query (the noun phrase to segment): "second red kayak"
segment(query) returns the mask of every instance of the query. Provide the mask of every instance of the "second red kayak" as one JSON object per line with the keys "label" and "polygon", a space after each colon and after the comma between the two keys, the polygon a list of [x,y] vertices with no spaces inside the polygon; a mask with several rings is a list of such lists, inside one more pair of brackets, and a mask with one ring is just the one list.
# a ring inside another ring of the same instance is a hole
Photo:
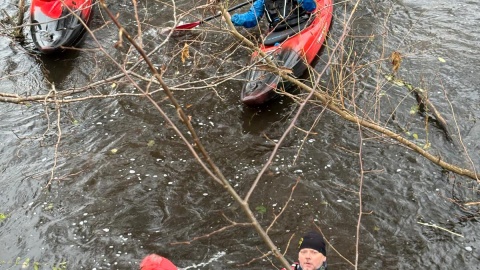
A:
{"label": "second red kayak", "polygon": [[[320,50],[323,45],[326,36],[329,30],[333,14],[333,9],[332,0],[317,0],[317,6],[315,10],[312,14],[311,20],[302,24],[294,26],[282,31],[275,31],[268,34],[260,48],[267,56],[271,60],[277,63],[280,67],[291,70],[293,77],[298,77],[302,75]],[[276,74],[269,72],[264,68],[265,60],[257,53],[253,53],[249,64],[253,66],[247,73],[247,82],[244,86],[241,93],[241,99],[244,104],[252,106],[262,105],[277,95],[276,89],[289,89],[289,84]]]}

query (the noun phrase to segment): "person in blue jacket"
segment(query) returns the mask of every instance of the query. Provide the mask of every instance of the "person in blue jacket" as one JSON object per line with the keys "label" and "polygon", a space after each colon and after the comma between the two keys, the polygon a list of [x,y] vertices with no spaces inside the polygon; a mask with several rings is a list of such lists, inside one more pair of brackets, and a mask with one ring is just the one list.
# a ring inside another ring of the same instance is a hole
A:
{"label": "person in blue jacket", "polygon": [[314,11],[316,7],[316,3],[315,0],[256,0],[246,13],[232,15],[231,20],[235,26],[242,26],[246,28],[251,28],[256,26],[265,13],[266,15],[271,29],[277,30],[281,30],[285,29],[289,26],[296,25],[301,23],[307,21],[310,15],[309,13]]}

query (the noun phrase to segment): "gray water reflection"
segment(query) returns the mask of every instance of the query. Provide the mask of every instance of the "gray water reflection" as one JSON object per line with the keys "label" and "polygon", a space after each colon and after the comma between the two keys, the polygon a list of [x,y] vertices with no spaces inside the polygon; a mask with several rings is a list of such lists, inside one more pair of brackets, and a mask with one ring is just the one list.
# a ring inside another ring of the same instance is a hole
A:
{"label": "gray water reflection", "polygon": [[[63,106],[61,143],[57,154],[55,180],[50,189],[44,189],[54,163],[57,127],[54,106],[0,104],[1,181],[0,212],[8,215],[0,224],[0,269],[16,269],[28,258],[32,270],[34,260],[47,270],[66,263],[68,269],[137,269],[140,258],[154,251],[169,257],[184,269],[233,269],[266,251],[262,242],[253,230],[245,227],[234,229],[188,245],[170,245],[210,232],[227,224],[222,214],[241,222],[243,215],[231,199],[203,173],[177,136],[145,99],[130,97],[126,98],[93,100]],[[362,145],[364,169],[369,171],[364,180],[359,269],[476,269],[479,262],[478,210],[464,211],[448,199],[456,197],[479,201],[475,191],[459,188],[468,181],[460,177],[446,174],[441,169],[408,150],[393,144],[368,140]],[[405,57],[399,74],[412,83],[430,89],[429,96],[449,120],[458,123],[463,142],[474,164],[479,169],[479,78],[475,75],[480,34],[478,4],[471,1],[452,3],[445,1],[365,1],[360,4],[353,31],[357,38],[355,45],[362,62],[374,61],[394,50],[402,51]],[[265,206],[268,212],[257,217],[267,227],[274,211],[279,211],[297,178],[301,179],[289,208],[269,235],[283,250],[293,232],[302,232],[312,227],[312,220],[317,221],[330,242],[349,260],[353,261],[358,208],[359,163],[357,154],[359,139],[357,126],[342,121],[335,115],[325,113],[313,131],[317,133],[303,142],[305,134],[298,129],[288,137],[251,200],[252,207]],[[217,164],[240,193],[245,193],[273,149],[272,140],[281,136],[296,106],[288,99],[281,99],[261,109],[243,108],[238,100],[241,81],[229,81],[216,88],[179,91],[175,94],[188,108],[192,121]],[[51,89],[50,80],[60,89],[81,86],[117,73],[117,67],[102,58],[100,52],[84,51],[70,53],[68,57],[38,58],[4,36],[0,38],[0,92],[27,94],[45,93]],[[165,78],[172,86],[234,70],[245,64],[249,53],[245,50],[235,51],[225,63],[205,56],[230,46],[233,38],[214,32],[174,37],[153,57],[159,62],[169,61]],[[150,25],[161,26],[172,25],[172,10],[167,3],[149,2],[145,33],[147,46],[154,46],[164,40]],[[439,129],[430,128],[431,142],[447,159],[469,164],[461,150],[446,140]],[[390,68],[385,66],[372,66],[360,75],[362,93],[367,101],[382,79],[378,74]],[[170,57],[187,39],[202,38],[202,43],[191,44],[199,66]],[[118,32],[114,27],[104,27],[96,33],[108,51],[121,58],[122,53],[113,48]],[[121,1],[110,5],[124,23],[135,25],[131,5]],[[338,3],[329,43],[341,36],[344,3]],[[387,114],[406,95],[401,88],[387,85],[385,89],[393,101],[384,109]],[[307,130],[323,108],[311,106],[296,125]],[[409,123],[419,135],[425,122],[424,117],[398,114],[399,122]],[[352,267],[330,248],[327,258],[331,269],[348,269]],[[242,268],[255,269],[273,269],[270,262],[261,260]],[[421,225],[417,222],[434,223],[464,237]],[[92,26],[97,29],[104,23],[98,12]],[[290,246],[286,257],[295,260],[295,246]],[[176,1],[177,7],[190,8],[190,1]],[[162,106],[167,104],[161,93],[153,96]],[[130,89],[128,82],[117,80],[119,89]],[[91,49],[97,45],[88,37],[83,46]],[[174,109],[164,106],[169,114],[175,115]],[[2,4],[10,13],[15,10],[7,4]],[[321,59],[316,68],[321,71],[323,63]],[[402,103],[407,112],[411,103]],[[449,113],[452,105],[456,114]]]}

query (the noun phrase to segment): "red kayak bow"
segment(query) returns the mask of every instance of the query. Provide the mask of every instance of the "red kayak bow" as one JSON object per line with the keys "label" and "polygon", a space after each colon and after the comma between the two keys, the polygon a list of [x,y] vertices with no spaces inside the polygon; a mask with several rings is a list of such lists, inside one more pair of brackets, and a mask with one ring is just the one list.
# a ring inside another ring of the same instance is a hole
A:
{"label": "red kayak bow", "polygon": [[93,0],[32,0],[30,8],[31,32],[33,41],[37,48],[43,53],[51,53],[65,48],[77,45],[81,40],[85,32],[85,28],[80,20],[87,24],[91,20]]}

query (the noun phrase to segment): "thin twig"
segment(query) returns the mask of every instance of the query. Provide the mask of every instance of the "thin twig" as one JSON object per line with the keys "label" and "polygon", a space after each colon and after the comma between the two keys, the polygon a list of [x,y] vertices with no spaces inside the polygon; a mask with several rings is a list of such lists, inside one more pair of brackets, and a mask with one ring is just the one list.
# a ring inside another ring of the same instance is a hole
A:
{"label": "thin twig", "polygon": [[355,264],[349,260],[338,251],[325,236],[320,227],[316,224],[314,224],[315,226],[319,231],[322,235],[324,240],[330,247],[332,249],[344,260],[352,266],[355,267]]}
{"label": "thin twig", "polygon": [[224,216],[230,223],[230,225],[225,226],[219,229],[204,235],[195,237],[188,241],[176,242],[169,243],[172,245],[190,244],[194,241],[197,241],[202,239],[206,239],[212,237],[212,236],[225,231],[231,229],[235,227],[244,226],[251,226],[254,224],[250,223],[238,223],[229,219],[224,215]]}
{"label": "thin twig", "polygon": [[286,201],[280,212],[276,215],[274,215],[274,218],[267,229],[264,231],[268,234],[269,231],[286,209],[287,209],[289,202],[291,202],[294,192],[297,186],[300,181],[300,177],[299,179],[298,177],[294,185],[292,186],[289,198]]}
{"label": "thin twig", "polygon": [[464,236],[460,234],[453,232],[447,229],[431,223],[416,222],[419,224],[426,226],[431,227],[445,231],[452,234],[463,238]]}

